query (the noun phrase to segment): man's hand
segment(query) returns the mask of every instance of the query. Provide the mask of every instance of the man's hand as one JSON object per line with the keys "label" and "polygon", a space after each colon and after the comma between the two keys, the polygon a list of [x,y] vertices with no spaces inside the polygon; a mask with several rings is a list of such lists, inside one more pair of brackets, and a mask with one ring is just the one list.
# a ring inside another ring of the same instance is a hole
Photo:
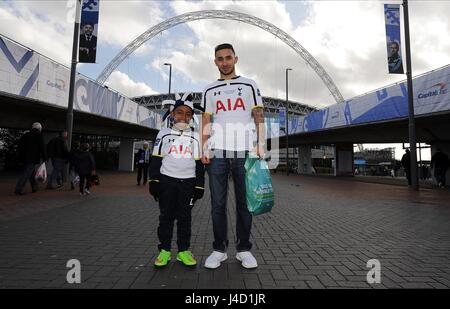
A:
{"label": "man's hand", "polygon": [[263,145],[258,144],[257,147],[257,155],[260,159],[264,159],[265,154],[265,150]]}
{"label": "man's hand", "polygon": [[258,144],[258,145],[254,147],[253,152],[256,154],[259,159],[264,159],[265,153],[264,146],[260,144]]}

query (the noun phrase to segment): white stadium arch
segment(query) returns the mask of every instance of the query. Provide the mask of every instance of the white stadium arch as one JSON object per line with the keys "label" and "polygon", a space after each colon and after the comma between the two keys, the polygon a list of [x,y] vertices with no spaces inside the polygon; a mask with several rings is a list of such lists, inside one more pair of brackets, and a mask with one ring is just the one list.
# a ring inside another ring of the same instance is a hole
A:
{"label": "white stadium arch", "polygon": [[337,103],[343,102],[344,98],[329,75],[313,56],[307,50],[288,34],[274,25],[257,17],[246,14],[228,10],[205,10],[187,13],[171,18],[152,27],[140,35],[118,53],[110,63],[105,67],[96,80],[100,84],[104,84],[110,75],[126,58],[147,41],[164,31],[180,24],[203,19],[223,19],[239,21],[256,26],[274,35],[290,47],[305,60],[308,65],[313,69],[327,87]]}

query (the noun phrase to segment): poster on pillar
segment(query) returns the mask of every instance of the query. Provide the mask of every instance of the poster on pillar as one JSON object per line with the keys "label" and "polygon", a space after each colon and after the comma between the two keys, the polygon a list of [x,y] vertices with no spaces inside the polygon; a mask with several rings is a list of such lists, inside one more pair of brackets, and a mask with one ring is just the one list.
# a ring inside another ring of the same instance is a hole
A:
{"label": "poster on pillar", "polygon": [[400,31],[400,5],[396,4],[384,4],[385,23],[386,31],[387,52],[388,56],[388,70],[389,74],[404,74],[402,56],[401,50]]}
{"label": "poster on pillar", "polygon": [[284,107],[279,107],[279,129],[281,134],[281,131],[285,132],[286,124],[286,108]]}
{"label": "poster on pillar", "polygon": [[99,17],[99,4],[100,0],[82,0],[81,18],[80,25],[79,50],[79,63],[95,63],[96,59],[97,43],[98,21]]}

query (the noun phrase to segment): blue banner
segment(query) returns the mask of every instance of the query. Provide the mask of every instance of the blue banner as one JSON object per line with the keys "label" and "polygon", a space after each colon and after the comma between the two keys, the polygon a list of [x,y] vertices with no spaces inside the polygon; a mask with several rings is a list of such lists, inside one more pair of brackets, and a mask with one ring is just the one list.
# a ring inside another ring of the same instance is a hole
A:
{"label": "blue banner", "polygon": [[98,26],[99,12],[99,4],[100,0],[83,0],[82,3],[81,16],[80,27],[79,50],[79,63],[95,63],[96,59],[97,39]]}
{"label": "blue banner", "polygon": [[279,124],[280,130],[286,131],[285,130],[286,124],[286,111],[285,107],[279,107]]}
{"label": "blue banner", "polygon": [[385,21],[386,29],[387,55],[388,53],[388,70],[390,74],[404,74],[402,56],[401,50],[400,21],[400,5],[396,4],[384,4]]}

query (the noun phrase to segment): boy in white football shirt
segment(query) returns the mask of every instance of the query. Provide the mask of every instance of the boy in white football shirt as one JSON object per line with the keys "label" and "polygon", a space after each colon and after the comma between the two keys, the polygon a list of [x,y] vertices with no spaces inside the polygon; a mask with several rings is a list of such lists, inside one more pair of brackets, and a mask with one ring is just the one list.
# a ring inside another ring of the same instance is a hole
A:
{"label": "boy in white football shirt", "polygon": [[150,172],[149,191],[159,203],[160,211],[158,232],[159,243],[158,248],[160,252],[154,263],[157,267],[165,266],[171,258],[171,245],[174,223],[175,219],[177,223],[177,241],[178,249],[177,260],[188,266],[196,266],[196,261],[193,255],[189,250],[191,234],[191,209],[196,200],[203,197],[204,189],[204,167],[200,159],[200,150],[198,133],[193,131],[189,124],[194,114],[193,105],[187,92],[181,99],[178,94],[169,114],[174,118],[174,124],[172,128],[164,128],[159,132],[155,141],[151,163]]}

